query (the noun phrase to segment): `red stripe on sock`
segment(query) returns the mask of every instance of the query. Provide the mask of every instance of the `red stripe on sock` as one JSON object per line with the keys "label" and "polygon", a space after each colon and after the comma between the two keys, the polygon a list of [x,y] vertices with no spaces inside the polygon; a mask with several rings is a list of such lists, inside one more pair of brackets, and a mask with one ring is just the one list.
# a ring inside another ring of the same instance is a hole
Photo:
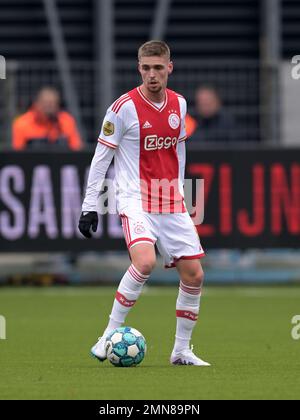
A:
{"label": "red stripe on sock", "polygon": [[131,266],[128,270],[128,271],[133,278],[138,282],[140,283],[144,283],[145,281],[146,280],[142,278],[135,274],[136,273],[132,270]]}
{"label": "red stripe on sock", "polygon": [[185,292],[192,295],[200,295],[201,293],[201,288],[195,288],[186,286],[182,283],[180,283],[180,289]]}
{"label": "red stripe on sock", "polygon": [[193,321],[197,321],[198,319],[198,314],[196,314],[190,311],[178,310],[176,310],[176,317],[189,319],[189,320]]}
{"label": "red stripe on sock", "polygon": [[136,268],[132,265],[131,266],[132,270],[136,273],[136,275],[142,279],[147,280],[149,277],[149,275],[144,275],[138,272]]}
{"label": "red stripe on sock", "polygon": [[117,291],[116,295],[115,297],[118,302],[122,305],[126,307],[132,307],[137,302],[135,301],[131,301],[129,300],[123,295],[119,292]]}

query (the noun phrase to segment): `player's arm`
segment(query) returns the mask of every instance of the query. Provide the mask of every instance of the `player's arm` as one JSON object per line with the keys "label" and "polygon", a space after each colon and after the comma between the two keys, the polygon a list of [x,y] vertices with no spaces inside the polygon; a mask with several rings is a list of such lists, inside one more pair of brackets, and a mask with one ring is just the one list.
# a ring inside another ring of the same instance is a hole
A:
{"label": "player's arm", "polygon": [[109,109],[106,115],[102,128],[95,154],[92,161],[88,179],[85,197],[82,208],[82,212],[79,223],[79,231],[87,238],[91,238],[91,227],[93,232],[96,232],[98,225],[98,221],[97,206],[99,195],[102,189],[106,174],[114,156],[116,150],[122,138],[124,129],[122,120],[114,113]]}
{"label": "player's arm", "polygon": [[186,156],[186,147],[185,143],[187,138],[185,121],[187,112],[187,105],[186,101],[183,97],[179,97],[180,108],[181,114],[181,127],[179,139],[177,147],[177,151],[179,163],[179,174],[182,187],[184,187],[185,176]]}
{"label": "player's arm", "polygon": [[181,141],[183,142],[179,142],[177,147],[177,151],[179,163],[179,171],[180,183],[184,188],[185,177],[186,157],[186,150],[185,141]]}
{"label": "player's arm", "polygon": [[100,193],[104,182],[107,171],[114,156],[115,151],[101,144],[98,144],[92,161],[88,179],[86,193],[82,208],[82,213],[79,222],[79,231],[87,238],[91,238],[90,228],[91,230],[96,233],[98,225],[97,202]]}

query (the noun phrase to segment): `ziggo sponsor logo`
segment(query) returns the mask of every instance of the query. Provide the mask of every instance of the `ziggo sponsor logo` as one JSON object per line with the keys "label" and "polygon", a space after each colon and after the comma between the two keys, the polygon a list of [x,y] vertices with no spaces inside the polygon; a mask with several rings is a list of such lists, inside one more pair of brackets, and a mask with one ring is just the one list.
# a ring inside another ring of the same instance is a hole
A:
{"label": "ziggo sponsor logo", "polygon": [[150,151],[156,150],[167,149],[171,148],[172,146],[176,146],[178,139],[177,137],[172,138],[170,137],[162,138],[164,137],[159,137],[156,135],[150,135],[146,137],[145,136],[145,141],[144,146],[145,144],[145,150]]}

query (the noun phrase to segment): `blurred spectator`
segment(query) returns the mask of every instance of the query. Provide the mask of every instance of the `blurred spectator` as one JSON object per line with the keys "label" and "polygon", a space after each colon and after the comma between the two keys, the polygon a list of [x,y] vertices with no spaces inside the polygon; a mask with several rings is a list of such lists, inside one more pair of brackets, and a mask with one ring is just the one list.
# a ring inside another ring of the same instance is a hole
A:
{"label": "blurred spectator", "polygon": [[61,100],[59,92],[55,89],[50,87],[45,87],[39,91],[34,101],[33,105],[27,112],[16,119],[13,125],[13,149],[17,151],[26,150],[45,150],[69,149],[75,151],[82,149],[82,141],[76,125],[75,119],[67,112],[61,110],[60,104]]}
{"label": "blurred spectator", "polygon": [[224,110],[221,99],[215,88],[206,86],[200,88],[196,91],[195,100],[195,116],[187,115],[186,123],[187,135],[190,137],[189,142],[220,142],[239,141],[239,131],[235,119],[228,111]]}

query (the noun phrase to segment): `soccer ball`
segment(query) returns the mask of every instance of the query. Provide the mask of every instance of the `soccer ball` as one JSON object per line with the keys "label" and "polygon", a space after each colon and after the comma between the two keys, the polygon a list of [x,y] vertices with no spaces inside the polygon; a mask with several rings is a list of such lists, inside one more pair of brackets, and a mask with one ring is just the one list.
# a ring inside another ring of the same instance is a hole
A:
{"label": "soccer ball", "polygon": [[145,339],[141,333],[135,329],[130,327],[122,327],[116,329],[109,334],[106,339],[106,348],[107,358],[114,366],[121,367],[128,367],[135,366],[141,363],[144,358],[147,348]]}

